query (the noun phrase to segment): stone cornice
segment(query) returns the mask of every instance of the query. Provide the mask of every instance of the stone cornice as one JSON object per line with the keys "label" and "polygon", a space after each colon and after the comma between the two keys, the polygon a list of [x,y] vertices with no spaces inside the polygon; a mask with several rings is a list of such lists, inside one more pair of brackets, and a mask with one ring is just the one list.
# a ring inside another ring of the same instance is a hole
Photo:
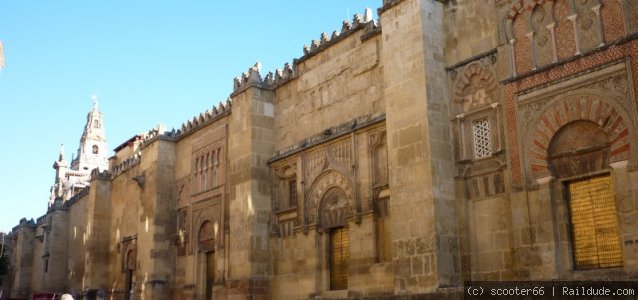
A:
{"label": "stone cornice", "polygon": [[268,165],[295,154],[301,151],[322,143],[329,141],[350,133],[364,127],[381,122],[385,120],[385,114],[383,114],[378,116],[372,117],[368,115],[362,116],[345,123],[326,129],[322,133],[316,134],[300,141],[300,142],[276,151],[275,156],[268,160]]}

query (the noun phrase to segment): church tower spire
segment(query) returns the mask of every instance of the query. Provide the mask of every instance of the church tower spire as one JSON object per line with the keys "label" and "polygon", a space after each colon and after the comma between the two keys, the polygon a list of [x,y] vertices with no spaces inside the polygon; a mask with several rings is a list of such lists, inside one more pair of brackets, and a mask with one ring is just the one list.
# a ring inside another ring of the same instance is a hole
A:
{"label": "church tower spire", "polygon": [[87,119],[81,139],[77,155],[73,161],[71,167],[73,169],[83,171],[90,171],[96,168],[102,170],[106,170],[108,167],[108,152],[102,114],[99,110],[98,105],[98,99],[96,95],[92,96],[93,104],[93,108],[87,115]]}

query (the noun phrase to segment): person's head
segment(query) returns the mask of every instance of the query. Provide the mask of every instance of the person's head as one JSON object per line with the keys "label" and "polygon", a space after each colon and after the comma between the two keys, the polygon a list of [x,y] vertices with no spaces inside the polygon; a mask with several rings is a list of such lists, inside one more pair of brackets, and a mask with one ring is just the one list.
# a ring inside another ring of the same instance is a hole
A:
{"label": "person's head", "polygon": [[61,300],[74,300],[74,298],[69,294],[64,294],[63,296],[62,294]]}

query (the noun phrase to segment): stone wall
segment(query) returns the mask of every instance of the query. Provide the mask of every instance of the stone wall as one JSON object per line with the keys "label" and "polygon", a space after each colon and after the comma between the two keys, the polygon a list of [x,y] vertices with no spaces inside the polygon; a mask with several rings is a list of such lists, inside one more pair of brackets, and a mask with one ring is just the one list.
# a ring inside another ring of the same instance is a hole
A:
{"label": "stone wall", "polygon": [[458,0],[449,2],[444,6],[445,46],[444,51],[447,65],[452,66],[493,50],[499,44],[498,40],[499,20],[498,18],[497,1],[484,1]]}
{"label": "stone wall", "polygon": [[[370,10],[343,23],[341,30],[313,41],[293,63],[263,77],[258,63],[236,79],[231,99],[185,122],[177,132],[157,128],[129,139],[110,160],[110,172],[92,174],[91,186],[66,203],[57,203],[36,224],[23,221],[13,231],[15,271],[12,287],[26,297],[34,290],[73,291],[79,296],[102,288],[116,300],[131,292],[142,299],[338,299],[367,299],[383,297],[461,298],[462,280],[558,280],[635,279],[638,254],[637,200],[638,194],[638,76],[637,6],[634,1],[504,0],[476,1],[384,0],[376,22]],[[610,175],[623,265],[610,268],[579,268],[575,263],[569,188],[573,182]]]}
{"label": "stone wall", "polygon": [[[205,293],[202,288],[204,273],[200,264],[202,258],[209,249],[200,249],[199,238],[199,231],[204,223],[209,222],[217,225],[217,232],[213,233],[214,237],[215,277],[215,288],[221,288],[228,273],[227,265],[228,257],[225,250],[227,233],[226,202],[227,196],[226,183],[227,138],[228,117],[223,117],[190,134],[181,138],[175,145],[175,162],[173,171],[174,181],[174,186],[171,200],[176,210],[176,215],[169,223],[173,225],[171,229],[171,255],[175,255],[175,272],[173,276],[174,298],[188,298]],[[214,170],[215,174],[214,183],[201,191],[197,189],[198,179],[195,175],[198,171],[195,166],[199,158],[210,153],[215,153],[215,162],[219,152],[219,160]]]}
{"label": "stone wall", "polygon": [[14,251],[12,260],[13,272],[13,280],[11,290],[11,297],[29,297],[31,292],[31,280],[33,268],[33,247],[35,232],[35,224],[32,219],[30,222],[25,219],[21,219],[20,224],[12,229],[12,234],[14,246]]}
{"label": "stone wall", "polygon": [[[125,266],[123,261],[125,256],[124,250],[132,249],[136,255],[132,258],[133,262],[132,269],[132,280],[135,285],[135,293],[141,293],[145,276],[142,267],[150,269],[150,251],[151,243],[149,243],[148,231],[152,223],[141,207],[143,193],[141,187],[132,179],[143,174],[144,170],[141,164],[137,164],[111,180],[111,219],[109,239],[109,292],[117,294],[127,293]],[[143,234],[146,235],[144,244],[137,239]]]}
{"label": "stone wall", "polygon": [[[272,288],[273,298],[292,297],[298,299],[314,296],[337,297],[341,294],[356,296],[387,295],[393,292],[393,266],[383,255],[383,243],[389,244],[390,234],[379,225],[387,214],[382,215],[379,207],[382,203],[379,194],[382,190],[387,191],[387,182],[382,182],[375,173],[373,165],[385,162],[374,158],[379,139],[385,140],[383,118],[345,134],[335,131],[336,138],[328,138],[325,142],[293,154],[281,157],[271,162],[274,209],[271,224],[271,248],[273,268]],[[331,271],[329,264],[329,236],[331,228],[344,225],[348,228],[349,240],[348,291],[331,290],[328,279]],[[349,198],[344,207],[344,224],[328,217],[324,208],[324,195],[333,188],[342,189]],[[291,179],[301,183],[297,192],[296,206],[288,206],[289,194],[286,185]],[[280,189],[280,182],[284,182],[284,190]],[[286,294],[293,289],[295,294]],[[387,164],[379,167],[387,168]]]}
{"label": "stone wall", "polygon": [[[330,127],[348,122],[357,117],[367,115],[379,115],[384,113],[385,107],[381,89],[382,83],[382,72],[380,52],[382,48],[382,44],[377,35],[363,39],[366,30],[359,29],[342,38],[337,42],[298,63],[296,67],[297,73],[295,79],[278,87],[275,91],[276,96],[274,105],[275,123],[275,141],[277,150],[284,149],[310,136],[317,134]],[[296,123],[300,126],[289,126]]]}
{"label": "stone wall", "polygon": [[[633,272],[626,262],[633,260],[632,244],[633,226],[622,221],[625,214],[633,212],[633,206],[627,206],[628,185],[618,186],[615,182],[628,178],[632,172],[635,134],[633,120],[636,115],[634,66],[626,63],[634,54],[629,50],[633,41],[622,38],[627,27],[616,25],[630,19],[633,12],[627,8],[618,14],[622,2],[608,1],[495,1],[497,27],[492,32],[498,35],[498,49],[448,67],[452,100],[459,107],[451,115],[455,139],[457,167],[457,193],[467,201],[462,207],[461,228],[464,276],[467,280],[594,279],[603,276],[610,278],[628,278]],[[621,241],[624,253],[624,267],[591,271],[574,271],[573,240],[566,188],[571,181],[600,173],[612,175],[619,218]],[[557,171],[550,168],[548,148],[558,130],[576,121],[586,121],[599,124],[610,140],[609,163],[598,172],[577,171],[580,176],[565,178],[566,166]],[[487,158],[476,158],[477,129],[471,124],[485,118],[490,125],[491,153]]]}

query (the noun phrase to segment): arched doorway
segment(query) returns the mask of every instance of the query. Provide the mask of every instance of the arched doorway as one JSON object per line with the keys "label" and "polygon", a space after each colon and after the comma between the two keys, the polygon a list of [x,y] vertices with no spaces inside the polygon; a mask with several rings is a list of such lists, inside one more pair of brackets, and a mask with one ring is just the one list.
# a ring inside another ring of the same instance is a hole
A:
{"label": "arched doorway", "polygon": [[565,196],[569,213],[569,221],[571,232],[571,243],[574,269],[578,270],[623,267],[623,257],[620,239],[615,195],[611,176],[609,172],[610,156],[610,140],[608,134],[597,124],[591,121],[579,120],[567,124],[559,129],[551,139],[548,149],[548,163],[551,174],[564,184]]}
{"label": "arched doorway", "polygon": [[136,249],[132,248],[127,250],[125,255],[125,259],[124,266],[126,275],[125,282],[125,290],[126,300],[132,299],[132,295],[134,294],[133,285],[133,278],[134,272],[136,268]]}
{"label": "arched doorway", "polygon": [[348,269],[350,254],[349,232],[346,219],[352,215],[352,212],[346,192],[342,189],[338,187],[332,187],[325,192],[321,202],[320,222],[325,231],[329,233],[328,246],[328,258],[329,290],[344,290],[348,288]]}

